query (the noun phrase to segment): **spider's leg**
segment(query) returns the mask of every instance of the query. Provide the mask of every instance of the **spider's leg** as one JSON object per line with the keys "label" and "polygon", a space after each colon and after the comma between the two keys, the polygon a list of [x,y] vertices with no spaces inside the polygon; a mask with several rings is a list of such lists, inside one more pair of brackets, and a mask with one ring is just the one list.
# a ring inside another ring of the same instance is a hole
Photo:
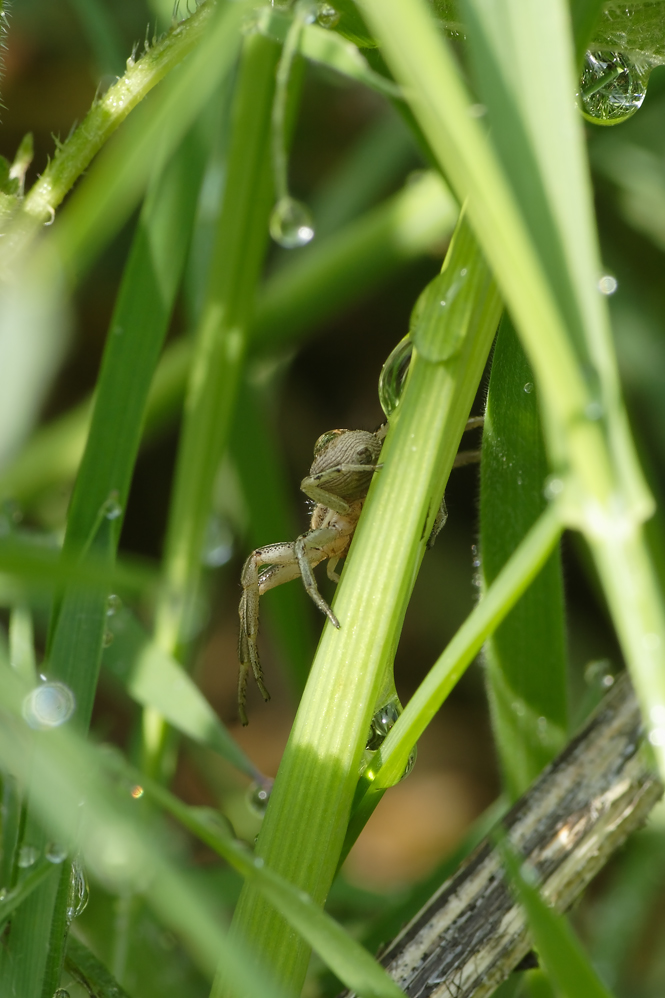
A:
{"label": "spider's leg", "polygon": [[338,464],[322,472],[307,477],[301,481],[301,490],[313,501],[344,515],[348,513],[350,508],[350,502],[342,498],[339,493],[344,493],[349,484],[357,485],[360,476],[363,487],[355,494],[355,498],[366,495],[373,473],[383,466],[380,464]]}
{"label": "spider's leg", "polygon": [[330,580],[336,583],[339,583],[341,577],[334,571],[340,559],[336,557],[328,559],[328,561],[326,570],[327,576]]}
{"label": "spider's leg", "polygon": [[[259,598],[262,592],[299,575],[299,567],[295,556],[293,543],[276,543],[255,550],[246,561],[241,574],[242,594],[239,607],[240,623],[238,653],[240,664],[238,687],[239,716],[243,725],[248,722],[245,709],[247,680],[250,667],[264,700],[269,700],[270,696],[264,684],[257,643],[259,624]],[[266,571],[258,572],[261,565],[271,565]]]}
{"label": "spider's leg", "polygon": [[322,527],[310,531],[300,536],[295,543],[295,553],[305,588],[313,602],[328,618],[333,625],[339,629],[340,625],[333,612],[319,592],[314,574],[313,567],[326,558],[325,547],[339,539],[339,531],[328,527]]}

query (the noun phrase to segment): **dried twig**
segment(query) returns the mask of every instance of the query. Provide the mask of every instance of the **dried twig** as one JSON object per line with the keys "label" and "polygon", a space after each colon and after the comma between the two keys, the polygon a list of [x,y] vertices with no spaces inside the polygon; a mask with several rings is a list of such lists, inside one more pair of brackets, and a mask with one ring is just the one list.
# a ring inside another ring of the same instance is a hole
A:
{"label": "dried twig", "polygon": [[[538,874],[541,894],[558,912],[566,911],[630,833],[641,825],[664,790],[640,747],[641,721],[636,699],[626,674],[618,680],[585,727],[502,820],[512,842]],[[410,998],[482,998],[491,994],[523,959],[531,947],[523,911],[515,901],[504,878],[500,859],[490,839],[485,840],[410,922],[384,952],[380,960]]]}

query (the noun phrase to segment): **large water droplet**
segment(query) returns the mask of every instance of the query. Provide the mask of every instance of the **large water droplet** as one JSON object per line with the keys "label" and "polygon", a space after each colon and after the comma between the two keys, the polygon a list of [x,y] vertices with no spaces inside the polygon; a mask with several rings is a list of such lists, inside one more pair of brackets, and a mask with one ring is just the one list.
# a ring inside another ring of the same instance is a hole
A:
{"label": "large water droplet", "polygon": [[272,789],[272,781],[254,782],[248,787],[246,799],[249,807],[258,817],[263,818],[267,809]]}
{"label": "large water droplet", "polygon": [[22,845],[18,853],[17,864],[20,868],[24,869],[28,868],[34,864],[38,855],[38,851],[34,846],[28,845]]}
{"label": "large water droplet", "polygon": [[617,124],[633,115],[642,104],[645,97],[650,67],[635,65],[624,53],[612,52],[594,52],[588,51],[585,56],[579,94],[582,112],[587,119],[597,124]]}
{"label": "large water droplet", "polygon": [[213,514],[209,519],[206,528],[202,552],[202,561],[205,566],[212,568],[217,568],[227,563],[232,558],[234,537],[228,522],[217,514]]}
{"label": "large water droplet", "polygon": [[87,906],[89,898],[89,886],[82,866],[79,860],[75,860],[72,865],[71,871],[69,892],[66,915],[69,922],[81,915]]}
{"label": "large water droplet", "polygon": [[378,389],[380,403],[385,414],[389,419],[399,404],[409,367],[413,350],[413,342],[408,334],[401,340],[388,357],[381,370]]}
{"label": "large water droplet", "polygon": [[317,21],[320,26],[329,29],[333,28],[339,23],[340,17],[340,12],[327,2],[320,2],[317,7]]}
{"label": "large water droplet", "polygon": [[54,993],[53,998],[70,998],[70,994],[69,991],[63,988],[58,988]]}
{"label": "large water droplet", "polygon": [[[371,774],[372,769],[371,762],[404,709],[395,693],[384,705],[375,712],[372,718],[365,749],[360,768],[360,776],[364,773]],[[398,780],[404,779],[413,769],[417,755],[417,748],[415,745],[410,754],[404,770]]]}
{"label": "large water droplet", "polygon": [[613,275],[608,274],[601,276],[598,282],[598,289],[603,295],[610,296],[614,294],[618,287],[618,281]]}
{"label": "large water droplet", "polygon": [[524,392],[528,394],[532,393],[534,389],[534,384],[530,382],[527,382],[524,386]]}
{"label": "large water droplet", "polygon": [[271,237],[283,248],[290,249],[304,246],[313,239],[315,232],[311,214],[306,205],[288,195],[279,199],[271,214],[269,228]]}
{"label": "large water droplet", "polygon": [[74,712],[76,700],[73,693],[65,684],[58,682],[46,682],[33,689],[24,699],[22,709],[23,716],[30,727],[36,730],[43,730],[59,726],[68,721]]}

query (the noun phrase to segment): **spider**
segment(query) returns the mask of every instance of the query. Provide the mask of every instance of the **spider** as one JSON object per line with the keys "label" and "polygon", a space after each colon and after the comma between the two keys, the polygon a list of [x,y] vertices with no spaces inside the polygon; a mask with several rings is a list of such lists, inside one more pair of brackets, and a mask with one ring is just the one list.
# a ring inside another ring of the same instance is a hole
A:
{"label": "spider", "polygon": [[[300,576],[311,599],[337,629],[340,625],[332,610],[319,592],[313,569],[327,559],[327,575],[332,581],[339,582],[335,567],[348,551],[374,473],[382,467],[378,460],[388,426],[387,422],[376,431],[337,429],[323,433],[314,445],[314,459],[308,475],[301,483],[301,490],[316,504],[311,517],[310,528],[293,542],[277,542],[255,549],[245,562],[241,575],[242,593],[240,604],[238,707],[241,724],[248,724],[245,707],[247,683],[250,667],[264,700],[268,701],[270,696],[265,686],[258,652],[259,598],[268,590]],[[431,547],[448,517],[443,499],[426,546]],[[455,467],[478,460],[479,452],[460,452],[455,461]],[[472,429],[482,424],[482,417],[469,419],[465,429]]]}

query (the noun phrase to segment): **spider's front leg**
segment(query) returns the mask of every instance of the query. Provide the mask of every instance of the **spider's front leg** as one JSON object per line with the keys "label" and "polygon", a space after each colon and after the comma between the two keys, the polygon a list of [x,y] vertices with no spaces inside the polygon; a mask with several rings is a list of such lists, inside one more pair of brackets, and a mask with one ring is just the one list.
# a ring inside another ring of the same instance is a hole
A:
{"label": "spider's front leg", "polygon": [[316,474],[308,476],[302,480],[300,488],[313,501],[340,514],[348,514],[352,504],[356,499],[366,496],[373,473],[381,468],[382,464],[353,464],[349,463],[336,465]]}
{"label": "spider's front leg", "polygon": [[[265,701],[269,700],[270,696],[264,684],[257,643],[259,624],[259,597],[269,589],[295,578],[300,574],[294,543],[283,542],[271,544],[255,550],[246,561],[241,574],[242,593],[239,609],[240,622],[238,656],[240,664],[238,684],[238,700],[240,721],[245,726],[248,722],[245,709],[247,680],[250,668]],[[260,571],[261,566],[270,566]]]}

